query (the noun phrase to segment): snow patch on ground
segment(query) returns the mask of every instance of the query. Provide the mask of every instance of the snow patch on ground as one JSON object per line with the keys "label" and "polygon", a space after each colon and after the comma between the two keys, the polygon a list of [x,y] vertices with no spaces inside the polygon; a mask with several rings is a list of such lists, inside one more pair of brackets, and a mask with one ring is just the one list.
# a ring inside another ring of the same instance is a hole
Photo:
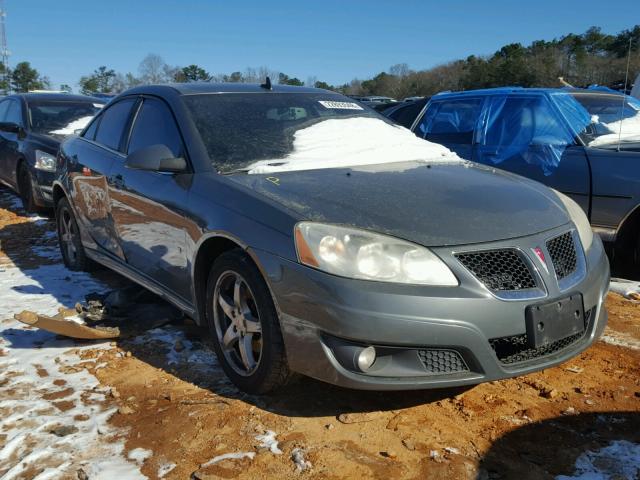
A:
{"label": "snow patch on ground", "polygon": [[140,448],[136,448],[128,452],[127,458],[134,461],[140,466],[149,458],[153,456],[153,452],[151,450]]}
{"label": "snow patch on ground", "polygon": [[364,117],[326,120],[295,132],[292,152],[284,158],[258,161],[249,166],[249,174],[263,174],[286,171],[306,170],[326,168],[339,168],[368,165],[416,161],[428,163],[462,163],[466,162],[445,147],[419,138],[406,128],[390,124],[380,119]]}
{"label": "snow patch on ground", "polygon": [[275,432],[269,430],[264,434],[258,435],[254,438],[260,442],[259,447],[261,448],[265,448],[269,450],[274,454],[280,454],[284,453],[279,449],[278,443]]}
{"label": "snow patch on ground", "polygon": [[623,347],[635,350],[640,350],[640,340],[622,332],[618,332],[611,329],[607,328],[602,336],[601,336],[600,340],[604,342],[609,344]]}
{"label": "snow patch on ground", "polygon": [[109,348],[107,343],[78,344],[71,340],[58,338],[55,334],[32,328],[12,319],[13,315],[27,309],[48,315],[56,314],[59,307],[70,308],[87,293],[105,291],[106,286],[84,273],[68,271],[62,264],[44,265],[34,269],[20,269],[11,264],[4,266],[0,274],[0,350],[4,353],[0,358],[0,475],[1,479],[24,478],[36,471],[39,479],[76,477],[80,468],[93,480],[120,478],[133,479],[143,478],[137,466],[123,458],[124,444],[121,431],[111,427],[107,422],[115,410],[103,408],[105,394],[95,377],[77,365],[81,360],[76,351],[92,348]]}
{"label": "snow patch on ground", "polygon": [[256,454],[255,452],[238,452],[236,453],[228,453],[216,456],[207,462],[201,465],[201,468],[205,468],[227,459],[237,459],[248,458],[252,460]]}
{"label": "snow patch on ground", "polygon": [[296,467],[296,471],[302,472],[308,469],[313,468],[311,462],[305,459],[305,452],[300,448],[294,448],[292,451],[291,457]]}
{"label": "snow patch on ground", "polygon": [[161,463],[158,468],[158,472],[157,474],[158,478],[163,478],[169,473],[175,469],[177,465],[174,463],[164,462],[166,463]]}
{"label": "snow patch on ground", "polygon": [[640,282],[629,280],[614,278],[612,278],[610,284],[610,291],[617,293],[627,298],[632,298],[634,293],[640,295]]}
{"label": "snow patch on ground", "polygon": [[575,473],[571,476],[560,475],[556,477],[556,480],[591,480],[632,479],[640,478],[640,444],[637,444],[622,440],[613,442],[609,445],[597,451],[588,451],[580,455],[576,461],[575,466]]}

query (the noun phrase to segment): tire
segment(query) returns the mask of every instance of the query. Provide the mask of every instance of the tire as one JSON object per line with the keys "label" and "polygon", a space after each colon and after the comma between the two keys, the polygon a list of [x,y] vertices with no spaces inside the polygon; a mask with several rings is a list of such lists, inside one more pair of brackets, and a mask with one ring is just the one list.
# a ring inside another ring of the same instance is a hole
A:
{"label": "tire", "polygon": [[278,316],[269,290],[259,271],[250,259],[242,250],[236,249],[224,253],[217,258],[210,271],[207,284],[207,302],[206,315],[207,323],[213,339],[213,345],[220,363],[227,376],[240,390],[252,394],[264,394],[275,390],[286,383],[290,376]]}
{"label": "tire", "polygon": [[21,163],[18,169],[17,179],[18,181],[18,193],[22,201],[24,210],[29,213],[33,213],[38,211],[38,207],[35,201],[31,174],[27,166],[23,163]]}
{"label": "tire", "polygon": [[75,271],[89,271],[93,270],[93,263],[87,256],[81,241],[78,225],[70,205],[66,198],[62,198],[56,205],[56,224],[60,249],[65,266],[69,269]]}

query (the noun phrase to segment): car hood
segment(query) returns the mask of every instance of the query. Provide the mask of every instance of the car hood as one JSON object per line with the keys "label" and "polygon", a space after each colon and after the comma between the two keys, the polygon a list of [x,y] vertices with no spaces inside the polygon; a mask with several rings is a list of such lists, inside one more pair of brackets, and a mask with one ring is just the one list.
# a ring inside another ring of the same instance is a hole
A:
{"label": "car hood", "polygon": [[496,169],[471,163],[426,165],[418,162],[275,173],[270,175],[236,174],[226,177],[278,203],[308,220],[356,227],[388,234],[427,246],[459,245],[493,241],[530,235],[566,224],[570,220],[559,199],[551,190],[539,183]]}
{"label": "car hood", "polygon": [[61,142],[67,136],[63,135],[48,135],[37,133],[31,133],[31,140],[43,146],[47,147],[51,150],[57,151],[58,148]]}

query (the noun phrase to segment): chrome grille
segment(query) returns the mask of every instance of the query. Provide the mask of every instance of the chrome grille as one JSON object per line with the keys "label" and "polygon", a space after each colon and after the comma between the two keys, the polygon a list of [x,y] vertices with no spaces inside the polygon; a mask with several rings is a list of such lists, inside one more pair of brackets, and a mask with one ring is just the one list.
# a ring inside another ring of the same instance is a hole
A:
{"label": "chrome grille", "polygon": [[563,279],[577,270],[577,257],[576,250],[572,234],[570,231],[547,241],[547,248],[551,257],[555,272],[558,279]]}
{"label": "chrome grille", "polygon": [[460,253],[454,256],[477,278],[488,288],[493,291],[510,291],[536,288],[537,286],[532,272],[516,249],[501,249],[478,252]]}

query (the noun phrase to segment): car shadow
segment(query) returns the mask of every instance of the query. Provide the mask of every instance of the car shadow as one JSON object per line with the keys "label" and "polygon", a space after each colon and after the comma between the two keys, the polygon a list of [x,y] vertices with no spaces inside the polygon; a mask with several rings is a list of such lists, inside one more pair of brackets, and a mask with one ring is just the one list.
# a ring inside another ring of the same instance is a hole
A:
{"label": "car shadow", "polygon": [[[640,472],[640,457],[637,453],[640,449],[640,412],[612,412],[602,411],[562,416],[525,425],[511,431],[494,441],[490,448],[480,460],[477,480],[500,479],[536,480],[553,479],[560,475],[568,475],[577,478],[637,479]],[[630,449],[636,455],[629,455]]]}

